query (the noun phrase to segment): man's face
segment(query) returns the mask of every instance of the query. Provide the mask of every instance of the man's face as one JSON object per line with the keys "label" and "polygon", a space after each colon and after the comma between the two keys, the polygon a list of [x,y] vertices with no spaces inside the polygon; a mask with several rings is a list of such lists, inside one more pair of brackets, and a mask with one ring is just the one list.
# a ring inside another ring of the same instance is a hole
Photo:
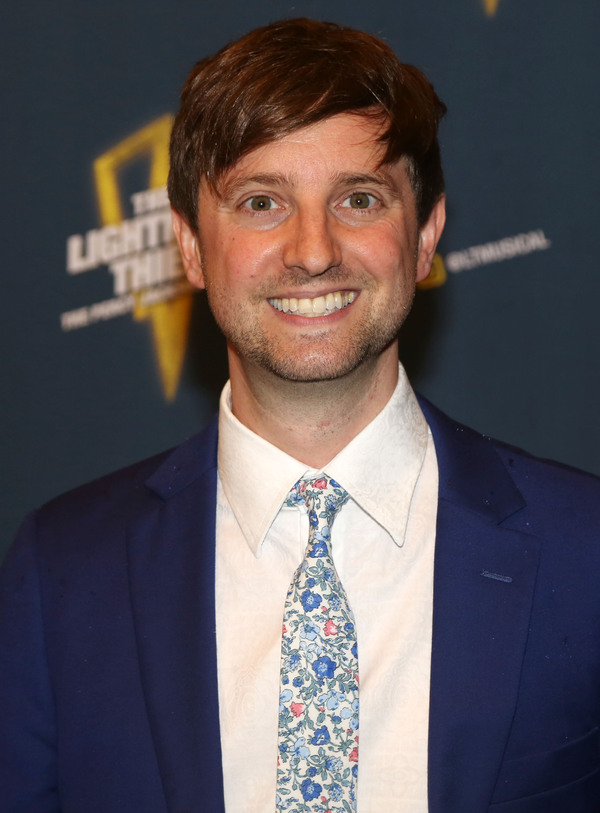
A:
{"label": "man's face", "polygon": [[412,304],[415,282],[427,276],[443,222],[443,200],[439,202],[427,223],[419,230],[414,197],[403,161],[379,167],[384,148],[377,141],[381,125],[363,116],[342,114],[295,132],[246,155],[221,179],[218,196],[203,182],[200,187],[198,237],[177,214],[174,222],[189,279],[197,286],[206,288],[213,315],[228,340],[231,356],[249,371],[254,364],[286,380],[311,381],[333,379],[349,374],[360,365],[395,350],[395,337]]}

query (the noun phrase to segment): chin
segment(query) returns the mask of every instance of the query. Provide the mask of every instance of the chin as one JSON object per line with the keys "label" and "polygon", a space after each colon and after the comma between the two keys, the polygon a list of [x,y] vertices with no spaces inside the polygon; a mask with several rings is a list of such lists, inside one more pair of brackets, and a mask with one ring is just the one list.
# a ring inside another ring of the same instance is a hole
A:
{"label": "chin", "polygon": [[307,353],[302,353],[299,347],[295,353],[283,355],[269,353],[256,353],[250,358],[255,364],[284,381],[311,383],[332,381],[344,378],[370,362],[375,361],[391,342],[395,339],[395,335],[384,343],[379,343],[374,347],[370,345],[365,346],[345,347],[343,353],[331,352],[331,348],[325,348]]}

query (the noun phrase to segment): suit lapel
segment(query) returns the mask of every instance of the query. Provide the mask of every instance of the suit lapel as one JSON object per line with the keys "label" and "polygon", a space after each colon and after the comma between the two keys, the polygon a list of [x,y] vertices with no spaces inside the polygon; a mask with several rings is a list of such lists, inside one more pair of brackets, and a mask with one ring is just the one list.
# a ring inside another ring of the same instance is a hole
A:
{"label": "suit lapel", "polygon": [[214,584],[215,555],[216,473],[216,427],[215,423],[204,433],[176,450],[145,485],[156,495],[155,506],[131,531],[129,541],[130,581],[142,682],[168,809],[180,813],[187,811],[219,812],[224,810],[217,685]]}
{"label": "suit lapel", "polygon": [[430,707],[429,754],[429,804],[431,813],[462,813],[466,810],[487,810],[502,759],[517,699],[520,673],[527,637],[539,552],[537,540],[521,530],[519,515],[525,504],[490,440],[452,422],[428,404],[421,403],[434,435],[440,478],[434,583],[433,640]]}
{"label": "suit lapel", "polygon": [[[517,697],[519,675],[526,639],[538,558],[537,542],[514,522],[524,503],[490,441],[456,424],[422,400],[421,405],[434,435],[440,478],[435,568],[429,750],[429,807],[431,813],[460,813],[487,808],[502,757]],[[216,478],[216,421],[206,432],[176,450],[146,484],[156,496],[154,506],[131,530],[129,542],[131,587],[142,681],[169,811],[219,813],[224,810],[218,708],[214,589]]]}

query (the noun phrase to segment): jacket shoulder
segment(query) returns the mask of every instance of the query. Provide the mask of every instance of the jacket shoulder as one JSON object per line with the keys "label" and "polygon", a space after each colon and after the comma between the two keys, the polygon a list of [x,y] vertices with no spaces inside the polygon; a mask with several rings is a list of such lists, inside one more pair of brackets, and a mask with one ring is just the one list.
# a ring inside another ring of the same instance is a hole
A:
{"label": "jacket shoulder", "polygon": [[520,448],[480,433],[451,418],[420,396],[420,404],[433,434],[440,475],[440,499],[457,497],[473,506],[493,505],[499,501],[512,505],[522,521],[531,523],[535,517],[537,525],[549,531],[570,524],[578,527],[591,526],[600,529],[600,477],[558,462],[537,457]]}

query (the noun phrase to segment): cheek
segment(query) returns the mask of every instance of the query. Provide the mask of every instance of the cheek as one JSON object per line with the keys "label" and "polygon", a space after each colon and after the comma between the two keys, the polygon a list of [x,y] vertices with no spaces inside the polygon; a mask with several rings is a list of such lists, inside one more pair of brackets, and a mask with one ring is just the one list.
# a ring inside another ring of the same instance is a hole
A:
{"label": "cheek", "polygon": [[381,241],[381,251],[385,254],[388,263],[390,267],[395,267],[395,272],[400,278],[414,282],[414,277],[416,276],[417,244],[416,238],[414,234],[408,233],[406,229],[396,229],[390,234],[387,242]]}
{"label": "cheek", "polygon": [[416,271],[415,252],[415,246],[412,241],[400,239],[394,230],[382,230],[374,239],[357,241],[352,250],[352,254],[362,267],[374,279],[380,282],[395,285],[402,279],[411,278]]}
{"label": "cheek", "polygon": [[229,242],[224,259],[227,266],[229,276],[240,285],[246,285],[264,281],[276,275],[282,271],[281,250],[278,240],[271,238],[266,239],[261,235],[247,234],[237,236]]}

